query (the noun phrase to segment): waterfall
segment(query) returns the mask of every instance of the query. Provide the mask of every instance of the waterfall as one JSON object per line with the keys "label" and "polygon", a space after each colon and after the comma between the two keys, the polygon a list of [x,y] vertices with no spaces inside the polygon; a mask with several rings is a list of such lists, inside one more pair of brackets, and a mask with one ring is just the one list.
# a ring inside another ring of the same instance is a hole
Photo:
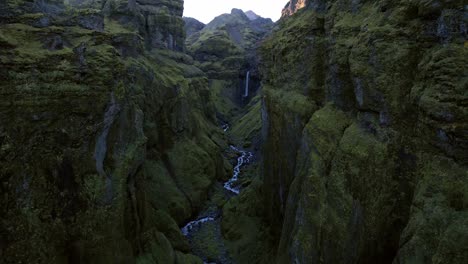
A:
{"label": "waterfall", "polygon": [[103,126],[102,131],[96,141],[94,157],[96,162],[96,169],[99,174],[103,176],[107,176],[104,169],[104,161],[106,156],[107,148],[107,139],[110,129],[116,118],[120,110],[120,107],[115,98],[113,91],[111,94],[111,100],[107,109],[104,115]]}
{"label": "waterfall", "polygon": [[250,75],[250,71],[247,71],[246,80],[245,86],[245,90],[244,97],[248,97],[249,95],[249,83]]}
{"label": "waterfall", "polygon": [[120,106],[116,100],[113,91],[111,94],[111,99],[106,111],[104,112],[103,126],[102,130],[96,141],[94,156],[96,163],[96,169],[99,175],[105,177],[105,192],[102,198],[102,202],[107,205],[111,204],[114,196],[113,183],[111,175],[107,173],[104,168],[104,161],[106,157],[107,151],[107,143],[108,135],[112,126],[120,111]]}

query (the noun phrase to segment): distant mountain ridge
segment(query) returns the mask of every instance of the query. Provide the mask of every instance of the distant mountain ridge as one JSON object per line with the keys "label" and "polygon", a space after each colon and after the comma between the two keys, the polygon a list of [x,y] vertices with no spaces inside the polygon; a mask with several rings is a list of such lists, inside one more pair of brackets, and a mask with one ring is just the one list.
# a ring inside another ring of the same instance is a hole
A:
{"label": "distant mountain ridge", "polygon": [[250,10],[246,12],[245,11],[246,16],[251,20],[255,20],[261,17],[254,12]]}
{"label": "distant mountain ridge", "polygon": [[268,18],[263,18],[259,16],[252,11],[248,11],[245,13],[239,9],[232,9],[231,14],[223,14],[216,17],[202,29],[198,31],[200,35],[194,35],[191,26],[194,20],[190,20],[188,25],[186,23],[187,43],[191,44],[195,43],[200,36],[207,33],[219,30],[223,31],[227,31],[228,36],[238,45],[246,49],[252,48],[252,43],[254,35],[263,35],[271,30],[274,24],[272,20]]}
{"label": "distant mountain ridge", "polygon": [[[258,63],[256,51],[260,43],[271,31],[274,25],[273,21],[268,18],[263,18],[251,11],[245,12],[239,9],[232,9],[231,13],[219,15],[201,29],[193,33],[195,22],[191,19],[186,18],[186,46],[188,54],[194,58],[196,66],[207,74],[211,84],[210,89],[214,95],[217,115],[220,119],[230,123],[241,105],[247,103],[251,99],[255,97],[260,86],[260,81],[258,71]],[[244,89],[249,78],[249,96],[245,96]],[[250,132],[255,130],[255,125],[247,129],[245,134],[254,135]]]}
{"label": "distant mountain ridge", "polygon": [[185,28],[186,36],[188,37],[198,32],[204,28],[205,26],[205,24],[194,18],[188,17],[183,17],[183,19],[185,23]]}

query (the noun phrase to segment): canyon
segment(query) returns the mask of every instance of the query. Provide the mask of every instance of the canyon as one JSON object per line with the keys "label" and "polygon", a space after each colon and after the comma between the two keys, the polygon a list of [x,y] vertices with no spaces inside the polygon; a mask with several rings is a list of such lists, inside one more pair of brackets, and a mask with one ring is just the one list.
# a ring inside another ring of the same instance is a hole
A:
{"label": "canyon", "polygon": [[278,22],[236,8],[205,25],[193,18],[183,17],[184,0],[3,0],[0,7],[0,263],[306,263],[461,263],[468,262],[468,26],[468,6],[460,0],[293,0],[286,2]]}

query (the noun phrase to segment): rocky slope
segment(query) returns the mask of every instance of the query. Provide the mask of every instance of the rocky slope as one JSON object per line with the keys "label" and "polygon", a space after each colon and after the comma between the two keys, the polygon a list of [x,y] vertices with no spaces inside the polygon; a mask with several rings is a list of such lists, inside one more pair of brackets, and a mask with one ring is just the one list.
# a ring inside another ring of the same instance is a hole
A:
{"label": "rocky slope", "polygon": [[0,259],[4,263],[201,263],[200,259],[189,254],[189,246],[178,228],[198,212],[212,183],[226,175],[220,149],[227,148],[217,127],[206,76],[194,66],[191,57],[177,51],[184,49],[184,33],[182,15],[183,1],[147,0],[125,1],[45,1],[8,0],[0,2],[0,194]]}
{"label": "rocky slope", "polygon": [[183,19],[185,23],[184,29],[185,29],[186,36],[189,37],[194,34],[202,30],[205,26],[203,23],[193,18],[188,17],[184,17]]}
{"label": "rocky slope", "polygon": [[278,263],[466,263],[468,256],[468,155],[467,38],[467,10],[461,1],[416,0],[412,1],[381,1],[309,0],[301,10],[289,11],[299,1],[291,1],[277,29],[262,46],[261,58],[264,95],[263,113],[265,144],[264,180],[266,205],[273,234],[279,241],[277,259]]}

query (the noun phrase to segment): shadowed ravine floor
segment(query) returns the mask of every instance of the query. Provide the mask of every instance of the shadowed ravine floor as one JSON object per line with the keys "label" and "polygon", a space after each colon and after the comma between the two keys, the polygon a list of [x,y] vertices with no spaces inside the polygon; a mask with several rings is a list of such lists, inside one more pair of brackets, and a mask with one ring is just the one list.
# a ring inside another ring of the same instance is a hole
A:
{"label": "shadowed ravine floor", "polygon": [[234,146],[230,146],[228,153],[237,155],[237,159],[232,162],[234,166],[232,176],[229,180],[224,183],[217,182],[210,192],[209,197],[203,208],[195,220],[191,221],[182,228],[182,232],[188,239],[193,253],[203,259],[204,263],[213,263],[226,264],[235,263],[229,254],[224,241],[221,230],[222,210],[223,205],[230,199],[235,196],[240,195],[241,187],[238,181],[244,167],[254,161],[252,152],[240,149]]}

